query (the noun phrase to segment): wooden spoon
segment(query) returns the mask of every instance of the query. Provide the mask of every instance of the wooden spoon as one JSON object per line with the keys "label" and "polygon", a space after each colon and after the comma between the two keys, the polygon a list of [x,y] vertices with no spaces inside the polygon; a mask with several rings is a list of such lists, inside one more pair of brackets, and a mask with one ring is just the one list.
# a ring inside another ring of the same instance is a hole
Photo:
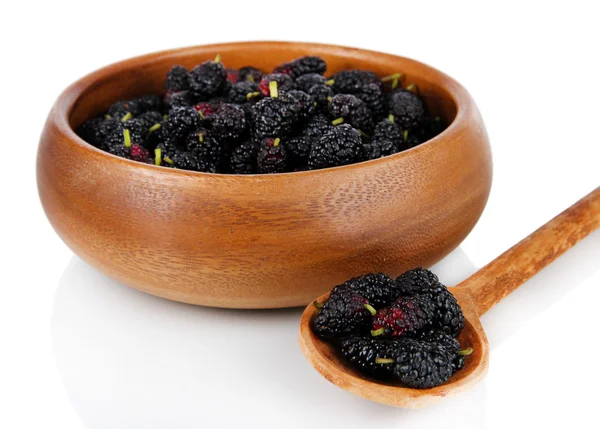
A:
{"label": "wooden spoon", "polygon": [[[600,226],[600,186],[582,199],[451,290],[461,306],[465,317],[465,327],[459,338],[462,348],[473,348],[473,352],[466,360],[465,367],[456,373],[444,384],[434,388],[421,390],[378,382],[363,376],[345,362],[334,348],[314,335],[311,328],[311,321],[317,313],[316,307],[311,303],[304,311],[300,322],[299,342],[303,353],[318,372],[331,382],[348,391],[376,402],[407,408],[419,408],[435,403],[444,397],[458,393],[474,386],[487,372],[489,357],[489,345],[479,318],[505,297],[583,238]],[[330,294],[326,294],[315,300],[320,303],[324,302]]]}

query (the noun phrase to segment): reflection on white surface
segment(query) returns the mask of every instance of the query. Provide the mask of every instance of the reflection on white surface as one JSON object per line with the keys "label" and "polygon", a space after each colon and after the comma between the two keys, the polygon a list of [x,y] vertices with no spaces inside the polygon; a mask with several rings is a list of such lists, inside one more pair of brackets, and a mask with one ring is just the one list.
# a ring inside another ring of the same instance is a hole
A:
{"label": "reflection on white surface", "polygon": [[[88,428],[188,428],[209,423],[216,427],[227,427],[238,424],[280,427],[284,415],[289,427],[306,427],[305,422],[331,419],[341,426],[351,428],[372,425],[380,428],[445,421],[452,427],[454,422],[464,428],[480,427],[485,411],[485,382],[469,392],[427,410],[401,410],[373,403],[347,393],[326,381],[306,362],[297,345],[297,330],[301,309],[262,311],[235,311],[192,306],[163,300],[122,286],[74,257],[60,280],[56,294],[52,323],[53,348],[59,372],[75,409]],[[483,322],[493,350],[526,323],[598,270],[600,230],[582,242],[484,316]],[[477,270],[465,253],[458,249],[432,269],[448,284],[456,284]]]}
{"label": "reflection on white surface", "polygon": [[[62,277],[57,290],[51,327],[54,353],[58,369],[74,408],[88,428],[128,428],[205,427],[229,427],[235,424],[281,428],[284,416],[287,427],[306,427],[306,421],[316,422],[330,419],[347,428],[374,426],[382,429],[412,422],[461,422],[462,428],[479,427],[477,415],[484,412],[485,383],[457,398],[451,398],[437,407],[424,410],[403,410],[376,404],[350,394],[329,383],[310,366],[301,353],[297,344],[297,333],[301,309],[262,311],[240,311],[205,308],[166,301],[120,285],[74,257]],[[442,278],[461,272],[468,274],[475,270],[467,256],[459,248],[435,268]],[[463,416],[468,409],[470,417],[467,422]]]}

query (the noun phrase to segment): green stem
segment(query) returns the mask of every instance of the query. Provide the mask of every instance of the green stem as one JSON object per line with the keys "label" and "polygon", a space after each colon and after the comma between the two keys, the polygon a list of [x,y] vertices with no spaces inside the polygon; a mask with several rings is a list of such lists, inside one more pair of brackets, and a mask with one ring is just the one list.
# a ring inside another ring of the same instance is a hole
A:
{"label": "green stem", "polygon": [[416,95],[419,95],[419,89],[417,85],[416,84],[412,84],[407,87],[406,88],[407,91],[411,92]]}
{"label": "green stem", "polygon": [[366,309],[372,314],[370,315],[375,315],[377,311],[376,310],[376,309],[369,304],[368,303],[363,305],[365,309]]}
{"label": "green stem", "polygon": [[338,118],[332,121],[332,125],[338,125],[343,123],[344,122],[344,118],[340,117],[341,118]]}
{"label": "green stem", "polygon": [[154,124],[151,128],[150,126],[149,131],[151,133],[157,130],[161,127],[161,124],[159,123]]}
{"label": "green stem", "polygon": [[394,74],[381,78],[381,82],[392,82],[392,81],[400,79],[402,77],[402,73],[394,73]]}
{"label": "green stem", "polygon": [[273,98],[278,98],[278,90],[277,81],[270,81],[269,84],[270,96]]}
{"label": "green stem", "polygon": [[377,336],[382,335],[385,331],[385,327],[384,329],[383,327],[376,330],[372,330],[370,331],[372,336]]}
{"label": "green stem", "polygon": [[124,146],[129,148],[131,145],[131,139],[130,130],[128,129],[124,129],[123,132],[124,142]]}
{"label": "green stem", "polygon": [[469,348],[462,350],[461,350],[457,353],[462,356],[467,356],[473,353],[473,348],[469,347]]}
{"label": "green stem", "polygon": [[323,304],[316,301],[313,301],[313,305],[318,309],[320,309],[324,306]]}
{"label": "green stem", "polygon": [[390,358],[376,358],[375,361],[375,363],[380,364],[387,364],[394,363],[394,359]]}

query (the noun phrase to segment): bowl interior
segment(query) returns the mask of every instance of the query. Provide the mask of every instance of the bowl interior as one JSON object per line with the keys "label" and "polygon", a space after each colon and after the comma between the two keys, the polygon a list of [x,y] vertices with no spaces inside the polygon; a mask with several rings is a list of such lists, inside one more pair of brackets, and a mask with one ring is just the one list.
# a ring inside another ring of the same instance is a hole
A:
{"label": "bowl interior", "polygon": [[440,115],[449,125],[457,115],[457,102],[449,90],[440,83],[443,74],[421,63],[408,59],[381,53],[327,45],[277,42],[247,42],[187,48],[156,53],[124,61],[94,72],[79,91],[79,95],[67,110],[68,122],[73,130],[86,120],[103,113],[116,101],[131,98],[148,93],[162,94],[164,90],[164,78],[169,69],[176,64],[182,65],[189,69],[202,62],[214,58],[218,53],[226,67],[236,68],[251,65],[268,72],[281,63],[306,55],[320,55],[328,64],[327,76],[341,70],[358,68],[372,71],[381,77],[400,72],[404,75],[400,84],[405,87],[412,83],[417,84],[421,95],[429,110],[435,115]]}

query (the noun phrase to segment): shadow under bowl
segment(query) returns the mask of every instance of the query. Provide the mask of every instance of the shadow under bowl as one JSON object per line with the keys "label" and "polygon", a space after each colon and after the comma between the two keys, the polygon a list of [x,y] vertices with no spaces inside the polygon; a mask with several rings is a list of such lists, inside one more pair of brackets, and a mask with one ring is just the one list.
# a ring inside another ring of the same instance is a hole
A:
{"label": "shadow under bowl", "polygon": [[[47,216],[57,233],[76,254],[93,266],[125,284],[167,299],[202,305],[233,308],[274,308],[304,305],[333,286],[360,273],[381,271],[393,276],[416,266],[430,266],[458,246],[476,224],[487,201],[492,179],[492,163],[487,135],[479,111],[467,91],[453,79],[421,62],[382,53],[328,45],[285,42],[247,42],[192,47],[149,54],[105,67],[75,82],[60,95],[50,113],[41,137],[37,161],[37,181],[40,198]],[[190,68],[219,54],[228,68],[252,65],[268,70],[281,63],[303,55],[320,55],[328,62],[328,74],[351,68],[369,69],[382,76],[400,71],[406,76],[404,84],[416,83],[429,109],[451,124],[441,135],[413,149],[373,161],[322,170],[270,175],[223,175],[176,170],[139,163],[108,154],[81,140],[73,130],[86,120],[102,113],[114,102],[148,93],[162,93],[165,73],[176,63]]]}

